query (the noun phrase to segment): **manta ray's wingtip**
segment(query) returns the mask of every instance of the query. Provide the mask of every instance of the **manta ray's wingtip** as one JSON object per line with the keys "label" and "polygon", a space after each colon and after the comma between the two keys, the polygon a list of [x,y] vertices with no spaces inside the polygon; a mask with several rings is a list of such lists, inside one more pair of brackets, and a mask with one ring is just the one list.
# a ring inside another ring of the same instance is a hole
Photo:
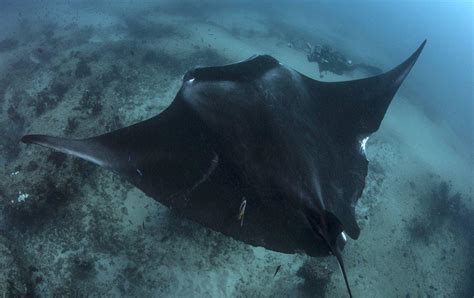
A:
{"label": "manta ray's wingtip", "polygon": [[94,163],[100,166],[108,166],[110,165],[106,162],[107,156],[111,154],[104,148],[90,140],[76,140],[37,134],[29,134],[24,136],[19,140],[26,144],[35,144],[58,151],[63,153],[72,155]]}
{"label": "manta ray's wingtip", "polygon": [[402,80],[403,82],[403,80],[416,62],[427,42],[427,39],[425,39],[413,54],[404,62],[395,69],[402,71],[403,75],[401,76]]}
{"label": "manta ray's wingtip", "polygon": [[418,48],[413,55],[413,56],[417,56],[416,57],[415,59],[419,58],[418,57],[421,53],[425,46],[427,42],[427,39],[424,39],[420,46]]}
{"label": "manta ray's wingtip", "polygon": [[22,143],[29,144],[36,144],[45,147],[53,149],[66,153],[64,147],[64,143],[68,142],[69,140],[64,139],[50,136],[46,135],[36,134],[28,134],[23,136],[20,140]]}
{"label": "manta ray's wingtip", "polygon": [[42,135],[36,135],[28,134],[30,135],[25,135],[19,140],[23,143],[28,144],[32,144],[36,143],[41,139]]}

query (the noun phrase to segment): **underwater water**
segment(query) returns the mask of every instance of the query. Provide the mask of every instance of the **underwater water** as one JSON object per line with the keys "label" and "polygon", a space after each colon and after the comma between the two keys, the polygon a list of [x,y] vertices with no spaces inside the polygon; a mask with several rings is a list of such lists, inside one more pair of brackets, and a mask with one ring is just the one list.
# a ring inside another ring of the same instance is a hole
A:
{"label": "underwater water", "polygon": [[[470,1],[361,1],[294,1],[16,1],[0,0],[0,166],[0,293],[3,297],[32,296],[235,297],[347,297],[346,287],[335,256],[311,257],[303,253],[287,254],[249,245],[184,218],[147,195],[118,175],[83,160],[41,147],[23,144],[19,141],[24,134],[37,133],[72,138],[85,138],[116,130],[155,116],[169,106],[181,86],[184,73],[197,66],[215,66],[242,61],[256,54],[269,54],[285,65],[313,79],[330,82],[360,79],[391,69],[403,61],[427,38],[426,47],[390,105],[379,129],[366,142],[366,153],[369,164],[365,188],[354,209],[361,233],[357,240],[349,239],[342,253],[352,294],[356,297],[472,297],[474,293],[474,215],[473,186],[474,176],[473,19],[474,7]],[[319,45],[327,45],[333,62],[309,61],[308,56]],[[323,62],[327,70],[320,72]]]}

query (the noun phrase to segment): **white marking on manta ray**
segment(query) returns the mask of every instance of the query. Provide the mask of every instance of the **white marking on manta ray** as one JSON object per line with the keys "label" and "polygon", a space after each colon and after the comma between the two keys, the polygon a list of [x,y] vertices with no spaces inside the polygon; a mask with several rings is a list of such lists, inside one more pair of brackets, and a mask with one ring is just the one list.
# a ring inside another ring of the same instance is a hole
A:
{"label": "white marking on manta ray", "polygon": [[367,140],[368,142],[369,137],[365,137],[367,138],[362,139],[360,142],[361,149],[365,155],[366,146]]}
{"label": "white marking on manta ray", "polygon": [[192,78],[187,81],[188,83],[192,83],[195,79],[196,78]]}
{"label": "white marking on manta ray", "polygon": [[[319,206],[323,209],[327,208],[325,206],[325,205],[322,194],[321,185],[319,180],[318,175],[315,175],[314,179],[313,177],[314,184],[314,188],[316,192],[317,199],[319,202],[321,206]],[[315,172],[317,172],[316,169]]]}
{"label": "white marking on manta ray", "polygon": [[246,200],[244,196],[243,199],[243,200],[239,208],[239,211],[238,220],[240,220],[240,224],[241,228],[243,226],[243,222],[246,208]]}
{"label": "white marking on manta ray", "polygon": [[201,184],[207,180],[217,167],[218,165],[219,160],[219,156],[214,152],[214,156],[209,167],[202,177],[195,183],[189,192],[190,193],[191,192]]}
{"label": "white marking on manta ray", "polygon": [[189,198],[189,196],[198,186],[206,181],[218,166],[219,159],[218,155],[214,152],[214,157],[211,161],[211,163],[209,167],[202,177],[189,189],[183,191],[179,191],[170,195],[169,198],[182,197],[187,201]]}
{"label": "white marking on manta ray", "polygon": [[344,232],[341,232],[342,237],[345,242],[347,242],[347,238]]}
{"label": "white marking on manta ray", "polygon": [[89,161],[102,167],[107,167],[106,163],[103,161],[95,158],[89,155],[76,151],[63,148],[59,148],[59,152],[60,150],[61,152],[75,156],[76,156],[85,160]]}
{"label": "white marking on manta ray", "polygon": [[108,165],[103,161],[86,154],[79,151],[69,149],[55,144],[51,144],[47,142],[43,141],[38,141],[37,144],[43,146],[51,148],[63,153],[78,157],[91,162],[98,165],[102,167],[107,167]]}

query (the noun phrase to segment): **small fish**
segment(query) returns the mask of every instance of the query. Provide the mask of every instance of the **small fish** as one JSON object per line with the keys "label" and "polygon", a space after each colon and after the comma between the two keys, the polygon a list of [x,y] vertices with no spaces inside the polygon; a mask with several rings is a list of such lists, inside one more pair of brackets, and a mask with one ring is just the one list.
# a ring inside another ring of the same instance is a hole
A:
{"label": "small fish", "polygon": [[143,220],[142,225],[143,231],[145,228],[145,224]]}
{"label": "small fish", "polygon": [[133,225],[133,222],[130,220],[128,220],[131,225]]}
{"label": "small fish", "polygon": [[281,265],[278,265],[275,271],[273,278],[275,278],[275,277],[280,270],[281,269]]}
{"label": "small fish", "polygon": [[246,204],[246,200],[244,196],[243,199],[243,200],[240,206],[239,211],[238,220],[240,220],[241,226],[243,226],[244,214],[245,214]]}

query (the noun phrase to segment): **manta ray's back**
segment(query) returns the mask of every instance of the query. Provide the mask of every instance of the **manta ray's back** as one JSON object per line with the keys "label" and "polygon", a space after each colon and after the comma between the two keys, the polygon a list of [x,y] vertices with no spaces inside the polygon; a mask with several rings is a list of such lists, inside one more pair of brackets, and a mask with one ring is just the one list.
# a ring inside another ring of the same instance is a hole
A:
{"label": "manta ray's back", "polygon": [[184,77],[182,86],[171,105],[156,117],[106,134],[81,140],[71,140],[41,135],[26,135],[21,140],[26,143],[34,143],[85,159],[122,175],[150,196],[187,217],[215,230],[250,244],[286,253],[303,251],[312,256],[326,255],[331,252],[337,257],[346,278],[338,241],[343,231],[356,240],[360,232],[356,221],[354,207],[364,188],[368,164],[363,151],[365,138],[378,129],[392,99],[423,49],[424,43],[404,62],[389,72],[370,78],[352,81],[329,83],[315,81],[281,64],[271,56],[258,56],[239,63],[223,66],[200,68],[189,71]]}

